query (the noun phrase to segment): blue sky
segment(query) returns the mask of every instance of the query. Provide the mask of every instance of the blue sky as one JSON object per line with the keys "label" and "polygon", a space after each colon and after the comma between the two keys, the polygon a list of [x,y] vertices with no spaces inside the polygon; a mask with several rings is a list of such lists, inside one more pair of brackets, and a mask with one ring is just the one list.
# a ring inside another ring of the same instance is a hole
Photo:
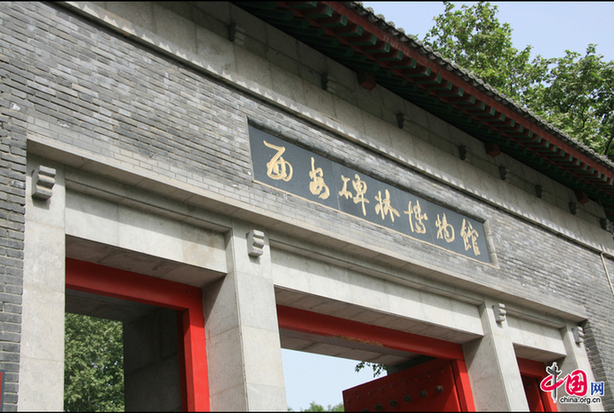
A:
{"label": "blue sky", "polygon": [[[603,55],[606,60],[614,60],[613,22],[614,16],[614,2],[490,2],[498,7],[498,18],[500,23],[509,23],[513,30],[512,39],[516,48],[523,49],[527,45],[533,46],[533,52],[547,58],[562,57],[567,49],[581,53],[585,53],[588,43],[598,43],[597,52]],[[446,10],[442,2],[363,2],[363,6],[373,8],[376,14],[383,14],[387,21],[393,21],[397,27],[403,28],[407,34],[418,35],[420,41],[434,24],[433,18]],[[463,4],[471,5],[471,2],[453,2],[459,10]]]}
{"label": "blue sky", "polygon": [[[497,5],[499,10],[498,17],[500,23],[510,23],[514,45],[519,50],[529,45],[533,46],[533,55],[539,54],[546,58],[563,57],[566,49],[584,54],[589,43],[598,43],[596,51],[608,61],[614,60],[614,2],[491,2]],[[342,390],[372,380],[371,372],[365,370],[360,374],[354,372],[355,361],[313,355],[283,349],[284,371],[288,404],[295,411],[308,407],[310,402],[314,401],[324,406],[336,404],[342,402]],[[364,6],[373,8],[376,14],[383,14],[387,21],[393,21],[396,27],[402,27],[407,34],[417,35],[420,41],[433,25],[433,18],[444,11],[443,2],[363,2]],[[455,3],[459,9],[462,3]]]}

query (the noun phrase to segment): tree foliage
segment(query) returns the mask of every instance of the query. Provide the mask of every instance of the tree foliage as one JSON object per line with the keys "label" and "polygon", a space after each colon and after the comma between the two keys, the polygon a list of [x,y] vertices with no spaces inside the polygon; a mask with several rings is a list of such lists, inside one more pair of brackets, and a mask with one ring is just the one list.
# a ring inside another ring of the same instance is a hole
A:
{"label": "tree foliage", "polygon": [[73,314],[65,314],[65,344],[64,411],[124,411],[124,388],[122,326],[121,322],[96,318]]}
{"label": "tree foliage", "polygon": [[522,97],[524,91],[541,81],[544,75],[544,64],[530,63],[530,57],[532,46],[527,46],[521,51],[513,47],[512,38],[512,30],[508,22],[501,24],[497,18],[498,7],[484,2],[475,3],[470,7],[463,4],[460,10],[455,10],[454,4],[445,2],[445,9],[444,13],[434,18],[435,24],[424,38],[424,43],[464,68],[473,72],[486,82],[508,96],[518,99]]}
{"label": "tree foliage", "polygon": [[579,53],[567,50],[565,57],[550,59],[551,67],[546,76],[545,84],[535,87],[527,101],[530,107],[539,115],[601,154],[605,154],[614,160],[614,149],[610,145],[611,141],[614,136],[614,117],[612,113],[614,109],[614,62],[604,62],[603,56],[596,54],[596,44],[590,44],[583,56]]}
{"label": "tree foliage", "polygon": [[[339,403],[339,404],[333,406],[329,405],[326,408],[321,405],[316,403],[312,401],[307,409],[301,410],[303,412],[344,412],[344,407],[343,403]],[[289,409],[290,412],[293,409]]]}
{"label": "tree foliage", "polygon": [[474,73],[499,91],[525,105],[542,118],[601,154],[606,154],[614,160],[614,145],[609,145],[614,135],[614,62],[604,62],[603,56],[596,54],[596,44],[589,45],[584,55],[567,50],[565,56],[557,58],[545,58],[538,56],[530,60],[531,46],[526,46],[522,51],[513,47],[511,26],[507,23],[501,24],[497,18],[498,7],[486,2],[475,3],[470,6],[464,5],[458,11],[452,3],[445,3],[445,12],[434,18],[435,24],[423,39],[425,43],[462,67]]}
{"label": "tree foliage", "polygon": [[383,373],[387,371],[386,366],[382,364],[362,361],[355,366],[355,371],[358,372],[367,367],[371,367],[373,372],[373,378],[378,377]]}

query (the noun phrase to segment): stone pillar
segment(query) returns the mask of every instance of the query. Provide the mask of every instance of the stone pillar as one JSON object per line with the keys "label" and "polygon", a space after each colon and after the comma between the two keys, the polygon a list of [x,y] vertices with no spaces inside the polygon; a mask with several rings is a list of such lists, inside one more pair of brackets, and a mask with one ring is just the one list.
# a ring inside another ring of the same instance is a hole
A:
{"label": "stone pillar", "polygon": [[182,407],[178,344],[177,335],[177,315],[175,310],[160,308],[134,322],[123,322],[124,367],[125,395],[125,411],[181,411]]}
{"label": "stone pillar", "polygon": [[[587,384],[595,380],[587,355],[584,343],[584,334],[582,328],[568,323],[568,325],[561,330],[566,353],[566,357],[559,362],[558,366],[564,376],[572,372],[577,369],[583,370],[587,376]],[[591,403],[590,405],[580,404],[565,404],[557,403],[558,411],[603,411],[603,403]],[[564,396],[566,393],[564,385],[558,388],[558,397]],[[586,397],[591,397],[589,386],[589,391]]]}
{"label": "stone pillar", "polygon": [[64,229],[65,201],[65,188],[62,170],[51,168],[49,164],[29,157],[27,165],[23,292],[20,372],[19,376],[18,409],[34,411],[48,410],[63,411],[64,373],[64,324],[65,302],[65,233]]}
{"label": "stone pillar", "polygon": [[485,336],[464,345],[463,349],[476,410],[513,411],[528,411],[529,409],[512,342],[509,333],[504,306],[488,299],[480,307],[480,314]]}
{"label": "stone pillar", "polygon": [[272,410],[287,411],[280,341],[273,282],[271,276],[271,255],[266,235],[243,223],[233,223],[233,227],[226,235],[228,274],[221,280],[204,288],[204,300],[211,410]]}

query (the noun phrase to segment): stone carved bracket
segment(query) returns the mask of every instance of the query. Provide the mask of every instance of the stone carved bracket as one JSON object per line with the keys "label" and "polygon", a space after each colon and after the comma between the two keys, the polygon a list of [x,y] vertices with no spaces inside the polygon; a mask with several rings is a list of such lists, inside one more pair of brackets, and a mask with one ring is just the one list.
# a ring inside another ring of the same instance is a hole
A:
{"label": "stone carved bracket", "polygon": [[600,218],[600,224],[601,228],[611,233],[614,232],[614,223],[611,221],[605,218]]}
{"label": "stone carved bracket", "polygon": [[251,230],[247,235],[248,256],[256,258],[264,254],[264,250],[263,249],[265,245],[265,236],[264,232],[257,230]]}
{"label": "stone carved bracket", "polygon": [[543,187],[540,185],[536,185],[535,188],[535,193],[537,197],[541,199],[543,195]]}
{"label": "stone carved bracket", "polygon": [[398,113],[397,116],[397,126],[401,129],[407,131],[408,131],[408,127],[409,125],[410,119],[406,114],[402,113]]}
{"label": "stone carved bracket", "polygon": [[245,45],[245,41],[246,37],[244,28],[240,26],[235,23],[232,23],[229,27],[229,40],[234,43],[241,47]]}
{"label": "stone carved bracket", "polygon": [[494,305],[493,306],[494,314],[496,322],[500,323],[506,320],[507,310],[506,312],[505,305],[501,303],[498,304]]}
{"label": "stone carved bracket", "polygon": [[333,77],[331,77],[329,73],[326,72],[322,74],[321,79],[321,83],[323,90],[327,91],[332,94],[334,94],[339,84]]}
{"label": "stone carved bracket", "polygon": [[504,166],[502,166],[499,168],[500,176],[501,180],[505,181],[509,183],[510,181],[511,175],[509,169]]}
{"label": "stone carved bracket", "polygon": [[53,168],[47,167],[40,165],[33,171],[32,178],[32,197],[37,199],[44,200],[48,199],[53,195],[52,190],[55,183],[56,170]]}
{"label": "stone carved bracket", "polygon": [[572,328],[572,333],[576,344],[579,344],[584,342],[584,331],[582,327],[577,326]]}

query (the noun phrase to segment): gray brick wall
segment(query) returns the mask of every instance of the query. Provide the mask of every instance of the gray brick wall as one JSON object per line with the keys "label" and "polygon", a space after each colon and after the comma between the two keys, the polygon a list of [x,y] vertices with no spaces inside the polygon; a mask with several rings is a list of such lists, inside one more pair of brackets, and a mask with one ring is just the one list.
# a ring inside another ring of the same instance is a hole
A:
{"label": "gray brick wall", "polygon": [[[19,338],[23,245],[26,131],[52,137],[66,144],[174,179],[273,211],[286,218],[388,247],[397,254],[407,254],[426,262],[437,262],[441,268],[461,273],[478,281],[502,282],[517,295],[540,294],[574,301],[586,307],[589,317],[586,327],[586,341],[597,381],[606,381],[605,409],[614,409],[610,383],[614,383],[614,332],[611,321],[614,301],[598,254],[429,178],[303,121],[292,115],[186,67],[53,5],[38,3],[0,3],[0,125],[1,146],[0,193],[0,264],[2,347],[0,366],[9,372],[6,390],[7,409],[15,407],[19,356]],[[252,181],[247,126],[248,118],[270,131],[372,176],[464,213],[490,220],[500,269],[491,267],[363,222],[352,221],[350,226],[345,216]],[[610,271],[614,270],[614,263],[609,261]]]}
{"label": "gray brick wall", "polygon": [[5,370],[4,405],[5,411],[15,411],[17,406],[18,379],[20,355],[21,308],[23,272],[23,257],[25,196],[26,117],[19,109],[28,105],[24,88],[27,78],[33,76],[23,71],[27,65],[19,58],[19,54],[24,52],[28,45],[23,43],[28,39],[22,34],[27,31],[23,15],[17,10],[8,8],[6,13],[0,13],[0,36],[3,40],[0,49],[0,301],[0,370]]}

